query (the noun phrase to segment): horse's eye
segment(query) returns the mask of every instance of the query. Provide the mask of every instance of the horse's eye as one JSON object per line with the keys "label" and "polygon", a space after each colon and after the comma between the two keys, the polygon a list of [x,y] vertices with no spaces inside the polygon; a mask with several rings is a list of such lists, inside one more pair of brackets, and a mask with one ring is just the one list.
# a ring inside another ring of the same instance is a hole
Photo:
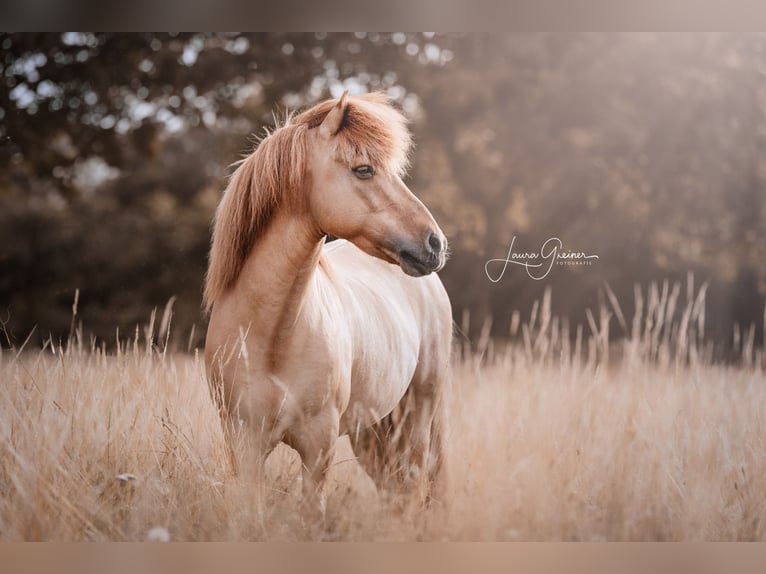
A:
{"label": "horse's eye", "polygon": [[372,178],[375,173],[374,169],[368,165],[362,165],[352,169],[353,173],[360,179],[367,179]]}

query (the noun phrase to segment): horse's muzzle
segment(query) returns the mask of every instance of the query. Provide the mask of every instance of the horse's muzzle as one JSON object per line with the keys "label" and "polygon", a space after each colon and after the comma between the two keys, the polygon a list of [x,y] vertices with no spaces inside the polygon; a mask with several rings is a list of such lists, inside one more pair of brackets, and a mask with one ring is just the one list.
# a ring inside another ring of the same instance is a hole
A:
{"label": "horse's muzzle", "polygon": [[422,245],[412,244],[401,245],[398,251],[398,259],[401,269],[408,275],[415,277],[419,277],[427,275],[435,271],[439,271],[444,265],[446,261],[447,249],[447,242],[445,237],[439,233],[429,232],[425,240]]}

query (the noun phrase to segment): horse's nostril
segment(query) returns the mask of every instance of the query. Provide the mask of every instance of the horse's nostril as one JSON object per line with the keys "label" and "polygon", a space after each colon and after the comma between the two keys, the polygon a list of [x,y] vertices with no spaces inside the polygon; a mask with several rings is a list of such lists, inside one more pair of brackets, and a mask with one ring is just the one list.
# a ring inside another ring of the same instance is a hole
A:
{"label": "horse's nostril", "polygon": [[427,243],[431,250],[435,253],[441,252],[442,247],[442,243],[438,235],[432,232],[428,235],[427,239]]}

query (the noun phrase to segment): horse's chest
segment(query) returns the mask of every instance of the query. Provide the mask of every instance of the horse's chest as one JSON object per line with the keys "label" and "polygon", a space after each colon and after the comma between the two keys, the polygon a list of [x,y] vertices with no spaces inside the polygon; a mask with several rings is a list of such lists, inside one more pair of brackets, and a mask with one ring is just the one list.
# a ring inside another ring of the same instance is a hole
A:
{"label": "horse's chest", "polygon": [[368,347],[360,346],[356,350],[351,372],[349,405],[343,417],[346,429],[369,426],[384,417],[394,409],[404,395],[413,377],[417,366],[418,356],[417,342],[402,335],[393,339],[389,339],[384,346],[378,341]]}

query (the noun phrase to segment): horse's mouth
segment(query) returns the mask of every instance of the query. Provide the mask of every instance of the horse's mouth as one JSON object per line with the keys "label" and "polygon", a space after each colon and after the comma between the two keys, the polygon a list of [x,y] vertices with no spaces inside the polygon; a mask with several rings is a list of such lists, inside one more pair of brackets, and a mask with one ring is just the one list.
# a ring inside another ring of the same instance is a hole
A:
{"label": "horse's mouth", "polygon": [[407,251],[401,251],[399,254],[399,265],[405,274],[415,277],[422,277],[440,269],[444,264],[438,259],[430,259],[424,260]]}
{"label": "horse's mouth", "polygon": [[377,256],[385,261],[399,266],[405,274],[414,277],[421,277],[442,269],[447,261],[445,255],[423,257],[415,254],[408,250],[402,249],[397,251],[384,247],[378,247],[377,252]]}

